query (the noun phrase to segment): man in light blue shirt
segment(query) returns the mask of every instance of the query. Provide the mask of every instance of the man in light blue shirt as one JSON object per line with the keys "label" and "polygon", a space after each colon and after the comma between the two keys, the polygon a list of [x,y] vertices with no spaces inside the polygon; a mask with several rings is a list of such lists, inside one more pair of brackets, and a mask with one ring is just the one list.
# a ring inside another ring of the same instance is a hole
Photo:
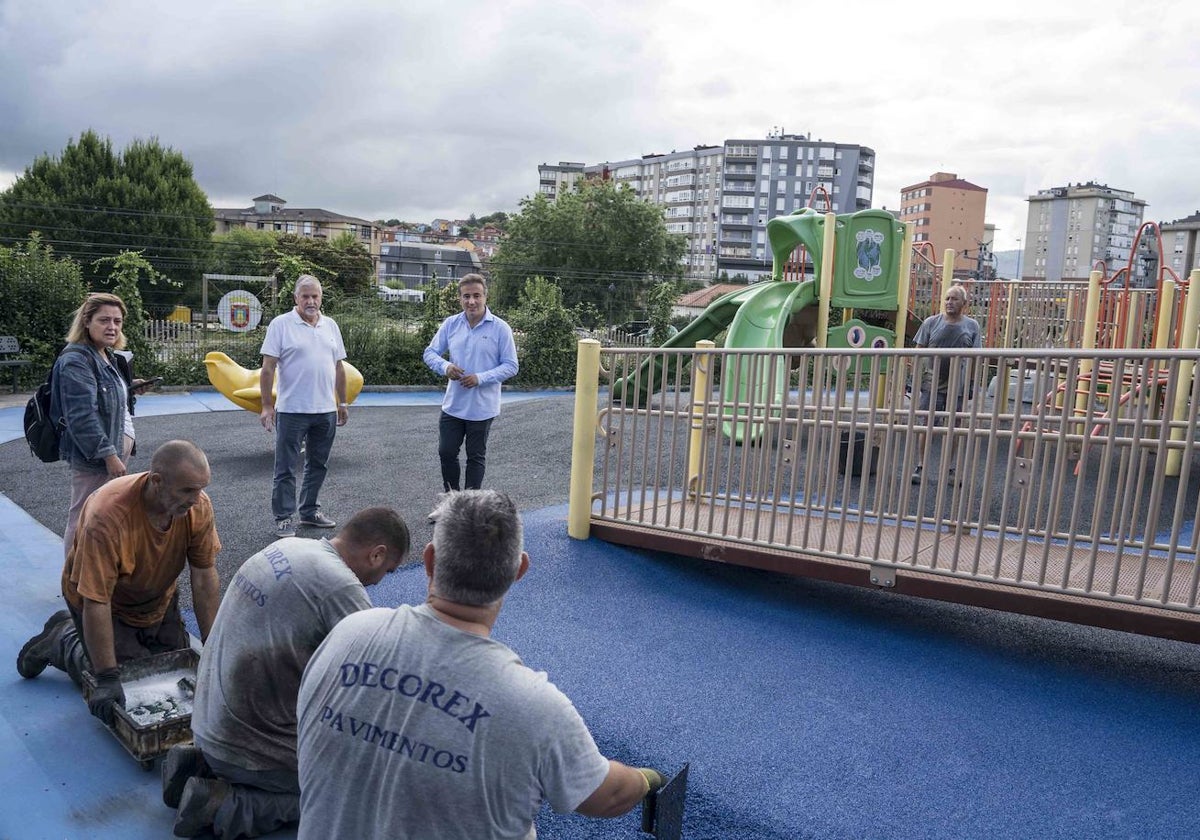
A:
{"label": "man in light blue shirt", "polygon": [[439,451],[444,491],[461,490],[459,453],[465,440],[466,448],[465,489],[480,489],[484,478],[487,441],[492,421],[499,414],[501,383],[518,373],[517,353],[511,327],[487,308],[487,286],[483,275],[471,273],[459,280],[459,299],[464,312],[447,318],[440,326],[423,355],[424,362],[433,371],[448,378],[439,424]]}

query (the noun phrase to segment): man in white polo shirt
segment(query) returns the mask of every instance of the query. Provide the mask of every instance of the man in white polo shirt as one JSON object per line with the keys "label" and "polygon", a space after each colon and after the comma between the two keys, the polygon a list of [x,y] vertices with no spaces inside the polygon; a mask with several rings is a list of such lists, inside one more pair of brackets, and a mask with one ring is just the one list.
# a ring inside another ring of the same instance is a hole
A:
{"label": "man in white polo shirt", "polygon": [[[302,444],[306,453],[298,507],[300,525],[332,529],[337,523],[320,511],[318,496],[327,472],[326,464],[337,428],[348,421],[345,372],[342,360],[347,356],[337,323],[321,313],[322,286],[312,275],[300,275],[294,290],[295,308],[271,320],[261,350],[263,362],[260,378],[261,424],[276,435],[272,505],[276,538],[295,536],[297,507],[296,476]],[[272,393],[278,371],[277,399]]]}
{"label": "man in white polo shirt", "polygon": [[[492,421],[500,412],[501,383],[518,373],[517,353],[511,327],[487,308],[487,286],[482,275],[471,273],[459,280],[459,297],[463,312],[445,319],[422,356],[429,369],[449,379],[439,420],[439,454],[444,490],[480,489],[484,478],[487,441]],[[466,449],[465,483],[461,487],[459,453],[465,440]]]}

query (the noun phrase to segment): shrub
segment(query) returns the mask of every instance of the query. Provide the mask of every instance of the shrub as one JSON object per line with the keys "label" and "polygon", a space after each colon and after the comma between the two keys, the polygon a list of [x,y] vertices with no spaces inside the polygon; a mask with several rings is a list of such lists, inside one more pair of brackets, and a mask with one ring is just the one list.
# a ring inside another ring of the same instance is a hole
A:
{"label": "shrub", "polygon": [[510,313],[509,324],[519,333],[520,371],[511,383],[527,387],[552,386],[572,384],[575,376],[576,351],[575,322],[571,312],[564,308],[561,288],[540,276],[529,279],[521,293],[519,306]]}
{"label": "shrub", "polygon": [[51,248],[42,244],[39,235],[35,233],[24,243],[19,243],[10,248],[0,247],[0,301],[4,301],[3,332],[17,337],[23,353],[33,364],[19,368],[19,385],[31,389],[45,379],[59,351],[64,345],[64,339],[74,314],[87,294],[79,265],[70,259],[55,259]]}

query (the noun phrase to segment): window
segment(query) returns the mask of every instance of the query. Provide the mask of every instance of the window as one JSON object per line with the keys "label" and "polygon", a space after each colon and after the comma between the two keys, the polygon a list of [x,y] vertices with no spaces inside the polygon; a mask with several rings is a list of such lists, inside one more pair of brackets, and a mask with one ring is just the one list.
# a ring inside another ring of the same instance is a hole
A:
{"label": "window", "polygon": [[302,231],[305,236],[312,236],[313,230],[313,226],[311,221],[305,221],[302,227]]}

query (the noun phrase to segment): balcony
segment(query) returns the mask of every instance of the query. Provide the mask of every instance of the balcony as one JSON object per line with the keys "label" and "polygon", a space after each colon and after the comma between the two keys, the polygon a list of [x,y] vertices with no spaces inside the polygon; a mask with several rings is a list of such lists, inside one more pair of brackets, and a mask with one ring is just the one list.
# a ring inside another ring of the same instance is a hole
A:
{"label": "balcony", "polygon": [[759,146],[732,145],[725,147],[724,155],[726,160],[747,158],[757,160],[759,151]]}
{"label": "balcony", "polygon": [[688,174],[684,175],[672,175],[666,179],[665,184],[668,187],[695,186],[696,178],[695,174]]}
{"label": "balcony", "polygon": [[696,163],[694,159],[679,160],[673,161],[666,164],[665,169],[668,172],[678,172],[692,170],[696,170]]}

